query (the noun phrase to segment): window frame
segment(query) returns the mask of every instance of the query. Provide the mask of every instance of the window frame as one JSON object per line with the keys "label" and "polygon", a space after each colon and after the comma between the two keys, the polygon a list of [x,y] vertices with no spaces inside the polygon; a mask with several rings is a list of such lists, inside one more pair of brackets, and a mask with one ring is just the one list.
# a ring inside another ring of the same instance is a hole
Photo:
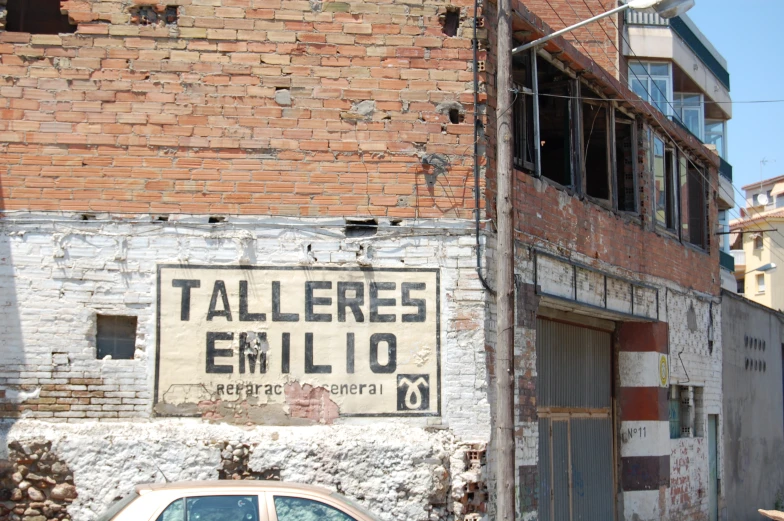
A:
{"label": "window frame", "polygon": [[[614,112],[615,108],[610,101],[597,101],[595,97],[586,98],[581,94],[584,87],[597,96],[601,96],[580,81],[579,90],[579,103],[574,104],[579,106],[579,116],[574,120],[577,121],[580,148],[578,152],[579,158],[579,167],[581,191],[588,199],[597,204],[606,208],[616,208],[613,183],[614,177],[613,172],[615,168],[613,164],[614,155],[611,151],[615,148],[614,131]],[[608,196],[606,199],[588,194],[588,175],[586,163],[587,151],[585,139],[584,116],[583,106],[586,104],[598,107],[605,112],[606,143],[605,152],[607,167],[605,174],[605,178],[607,185]]]}
{"label": "window frame", "polygon": [[[716,146],[717,151],[720,157],[726,160],[728,151],[727,130],[727,121],[725,120],[704,118],[703,127],[703,136],[702,143]],[[707,126],[717,124],[721,124],[722,128],[721,134],[714,131],[709,132]],[[709,136],[720,136],[722,145],[721,148],[715,145],[716,144],[710,141]]]}
{"label": "window frame", "polygon": [[[613,205],[614,209],[618,212],[627,215],[639,216],[640,212],[637,166],[638,146],[638,123],[636,118],[630,116],[619,110],[617,103],[613,103],[611,118],[611,132],[612,138],[610,147],[612,155],[611,159],[612,163],[611,169],[612,171]],[[632,166],[632,172],[633,206],[633,210],[620,209],[619,196],[619,175],[617,151],[618,146],[617,137],[617,124],[630,125],[631,135],[631,147],[630,151]],[[624,121],[618,122],[618,116],[619,113],[625,116]]]}
{"label": "window frame", "polygon": [[[756,295],[761,295],[766,293],[766,281],[764,273],[759,273],[755,275]],[[762,284],[759,282],[762,281]]]}
{"label": "window frame", "polygon": [[[635,93],[642,99],[647,102],[668,117],[673,115],[673,82],[672,63],[668,62],[630,60],[628,67],[628,85],[630,90]],[[666,81],[666,88],[664,93],[666,98],[664,102],[665,109],[663,112],[655,101],[650,98],[654,91],[659,91],[652,84],[657,80],[662,80]],[[651,73],[651,65],[666,65],[668,70],[667,76]],[[632,66],[637,64],[642,65],[646,71],[645,77],[638,77],[632,70]],[[646,92],[641,93],[634,91],[634,81],[641,81],[642,79],[646,82],[645,88]]]}
{"label": "window frame", "polygon": [[[701,93],[679,92],[673,92],[673,98],[674,116],[678,118],[683,126],[689,130],[693,134],[702,142],[705,132],[704,99],[704,95]],[[698,113],[698,127],[696,133],[688,128],[683,113],[685,109],[692,110],[696,109]],[[695,96],[699,97],[699,101],[698,105],[685,105],[684,98],[688,96]]]}

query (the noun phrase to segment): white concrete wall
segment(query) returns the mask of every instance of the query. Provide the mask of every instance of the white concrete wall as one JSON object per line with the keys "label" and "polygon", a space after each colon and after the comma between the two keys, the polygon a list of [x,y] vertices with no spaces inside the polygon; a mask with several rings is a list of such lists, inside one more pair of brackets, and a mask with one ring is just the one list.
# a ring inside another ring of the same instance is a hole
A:
{"label": "white concrete wall", "polygon": [[[216,444],[238,439],[256,447],[250,465],[278,465],[283,479],[321,484],[359,499],[386,520],[420,520],[441,518],[460,508],[460,491],[470,477],[461,477],[464,448],[473,443],[485,444],[491,435],[485,354],[485,293],[476,275],[473,223],[445,221],[404,222],[392,227],[386,220],[374,237],[345,239],[342,221],[250,218],[210,226],[205,217],[166,222],[106,220],[82,221],[76,217],[16,216],[0,221],[0,301],[4,359],[0,375],[0,407],[21,407],[21,421],[6,420],[0,435],[0,451],[11,441],[47,437],[72,468],[80,496],[72,511],[74,521],[89,520],[120,490],[140,481],[161,480],[152,462],[157,463],[170,479],[216,478],[221,456]],[[426,418],[337,418],[332,426],[295,427],[261,426],[246,428],[207,425],[200,419],[152,418],[155,346],[156,265],[160,263],[342,266],[441,268],[441,334],[442,416]],[[95,352],[95,315],[100,313],[138,316],[136,352],[133,360],[97,360]]]}

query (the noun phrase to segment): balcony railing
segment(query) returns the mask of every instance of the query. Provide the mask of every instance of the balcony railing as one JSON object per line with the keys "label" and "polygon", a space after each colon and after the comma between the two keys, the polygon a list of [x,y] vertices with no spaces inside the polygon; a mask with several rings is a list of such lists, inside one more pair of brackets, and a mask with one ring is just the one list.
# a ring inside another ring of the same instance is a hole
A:
{"label": "balcony railing", "polygon": [[699,58],[725,87],[730,91],[730,77],[729,73],[726,69],[702,41],[680,17],[676,17],[669,20],[665,20],[656,14],[638,12],[634,10],[627,10],[625,20],[628,25],[669,26],[675,34],[679,36],[686,44]]}
{"label": "balcony railing", "polygon": [[725,252],[720,250],[720,265],[731,272],[735,272],[735,258],[731,255]]}

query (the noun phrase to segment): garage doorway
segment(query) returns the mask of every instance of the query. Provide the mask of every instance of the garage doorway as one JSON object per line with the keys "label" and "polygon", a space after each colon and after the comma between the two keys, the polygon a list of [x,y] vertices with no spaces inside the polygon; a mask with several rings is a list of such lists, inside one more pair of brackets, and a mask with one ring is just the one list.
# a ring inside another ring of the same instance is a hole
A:
{"label": "garage doorway", "polygon": [[611,332],[539,318],[537,322],[537,401],[539,421],[539,521],[611,521],[614,517],[613,482],[612,363]]}

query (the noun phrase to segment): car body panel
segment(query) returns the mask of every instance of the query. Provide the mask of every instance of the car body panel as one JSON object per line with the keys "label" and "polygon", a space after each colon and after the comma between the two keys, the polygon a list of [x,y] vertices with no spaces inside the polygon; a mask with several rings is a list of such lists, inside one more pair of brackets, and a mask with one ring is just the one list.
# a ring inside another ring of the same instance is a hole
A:
{"label": "car body panel", "polygon": [[327,490],[314,486],[273,481],[252,481],[229,480],[225,481],[198,481],[167,483],[139,484],[134,488],[140,497],[130,503],[114,517],[111,521],[155,521],[169,505],[180,499],[191,497],[218,496],[257,496],[259,507],[259,521],[277,521],[274,502],[274,496],[283,496],[307,499],[319,502],[340,510],[357,521],[378,521],[351,505],[345,502]]}

